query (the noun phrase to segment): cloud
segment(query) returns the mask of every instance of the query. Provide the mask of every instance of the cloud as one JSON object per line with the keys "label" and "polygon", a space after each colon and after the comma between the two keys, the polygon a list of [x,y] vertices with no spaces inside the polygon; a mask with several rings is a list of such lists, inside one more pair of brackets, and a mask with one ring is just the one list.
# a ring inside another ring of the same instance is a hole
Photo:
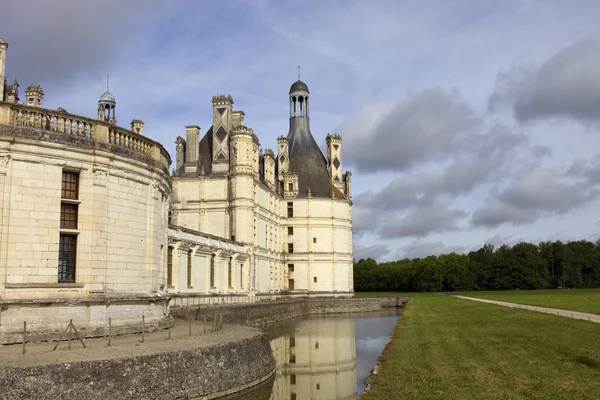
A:
{"label": "cloud", "polygon": [[133,0],[129,1],[109,0],[100,2],[73,0],[52,1],[42,0],[29,0],[27,1],[9,1],[2,5],[0,16],[1,35],[9,44],[7,63],[7,71],[11,77],[16,75],[22,84],[66,81],[88,73],[103,76],[109,71],[111,65],[127,61],[136,54],[136,48],[126,39],[133,39],[132,35],[124,35],[126,30],[150,23],[149,17],[162,9],[159,0]]}
{"label": "cloud", "polygon": [[431,233],[450,231],[459,229],[459,223],[469,214],[461,210],[452,209],[442,204],[433,204],[413,209],[406,215],[402,217],[397,216],[386,219],[384,223],[377,229],[377,233],[382,237],[390,238],[413,237],[423,237]]}
{"label": "cloud", "polygon": [[441,241],[414,241],[400,248],[398,254],[400,259],[407,258],[411,259],[418,258],[423,258],[432,255],[437,255],[455,253],[461,254],[465,252],[467,248],[459,245],[447,246]]}
{"label": "cloud", "polygon": [[353,255],[356,260],[371,258],[380,261],[386,258],[389,251],[386,245],[363,245],[356,242],[353,246]]}
{"label": "cloud", "polygon": [[357,132],[352,129],[353,122],[340,125],[338,131],[345,137],[347,158],[361,171],[369,172],[385,170],[406,170],[418,163],[433,161],[442,161],[459,152],[471,149],[476,135],[475,130],[482,123],[457,90],[447,91],[441,88],[433,88],[414,93],[399,101],[389,110],[379,117],[372,132]]}
{"label": "cloud", "polygon": [[506,223],[520,224],[534,221],[543,215],[562,214],[577,208],[595,197],[596,191],[587,184],[582,182],[568,183],[558,178],[556,174],[548,170],[536,169],[526,174],[513,182],[501,192],[494,195],[482,206],[474,212],[472,219],[475,226],[493,227]]}
{"label": "cloud", "polygon": [[538,68],[531,66],[514,66],[508,71],[500,73],[497,78],[496,87],[489,101],[490,110],[494,111],[505,105],[510,106],[513,110],[515,118],[522,122],[539,119],[554,118],[567,118],[587,123],[600,121],[600,81],[597,74],[600,69],[600,40],[589,40],[564,48],[548,59]]}

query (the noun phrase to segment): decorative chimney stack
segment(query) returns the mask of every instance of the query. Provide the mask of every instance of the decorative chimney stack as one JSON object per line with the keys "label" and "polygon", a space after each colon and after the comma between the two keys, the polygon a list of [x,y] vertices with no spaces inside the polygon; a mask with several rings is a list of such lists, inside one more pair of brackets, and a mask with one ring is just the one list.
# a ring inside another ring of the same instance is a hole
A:
{"label": "decorative chimney stack", "polygon": [[141,120],[133,119],[131,122],[131,130],[136,133],[142,135],[143,135],[144,122]]}
{"label": "decorative chimney stack", "polygon": [[43,99],[44,93],[40,85],[31,85],[26,88],[25,92],[26,98],[26,105],[33,107],[43,108]]}

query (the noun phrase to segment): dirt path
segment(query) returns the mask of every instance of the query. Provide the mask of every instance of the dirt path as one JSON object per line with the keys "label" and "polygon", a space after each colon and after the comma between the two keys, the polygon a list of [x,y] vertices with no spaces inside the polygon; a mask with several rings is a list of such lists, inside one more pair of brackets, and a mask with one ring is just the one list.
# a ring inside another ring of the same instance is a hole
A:
{"label": "dirt path", "polygon": [[475,301],[499,305],[507,307],[524,309],[534,311],[561,316],[589,321],[591,322],[600,323],[600,315],[560,309],[548,308],[514,303],[492,300],[456,295],[452,296],[455,297]]}

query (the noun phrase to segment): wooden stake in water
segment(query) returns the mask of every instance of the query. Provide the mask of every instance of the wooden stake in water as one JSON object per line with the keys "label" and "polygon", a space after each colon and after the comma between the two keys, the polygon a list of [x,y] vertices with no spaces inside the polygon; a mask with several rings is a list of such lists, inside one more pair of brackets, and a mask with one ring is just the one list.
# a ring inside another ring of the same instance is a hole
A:
{"label": "wooden stake in water", "polygon": [[111,347],[111,342],[112,324],[112,319],[113,318],[109,317],[109,324],[108,341],[108,346]]}
{"label": "wooden stake in water", "polygon": [[144,343],[145,341],[145,315],[142,315],[142,337],[141,342]]}
{"label": "wooden stake in water", "polygon": [[27,333],[26,328],[27,330],[27,325],[26,321],[24,321],[23,330],[23,345],[22,354],[24,355],[26,352]]}

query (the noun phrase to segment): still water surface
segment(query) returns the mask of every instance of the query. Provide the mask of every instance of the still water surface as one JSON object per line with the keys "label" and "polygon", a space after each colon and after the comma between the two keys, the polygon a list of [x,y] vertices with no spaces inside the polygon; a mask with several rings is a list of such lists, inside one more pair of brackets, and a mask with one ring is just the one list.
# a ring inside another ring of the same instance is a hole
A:
{"label": "still water surface", "polygon": [[267,331],[277,365],[274,379],[252,390],[252,393],[239,394],[230,398],[261,400],[345,400],[358,399],[364,390],[364,382],[390,338],[391,333],[399,317],[401,309],[393,308],[374,313],[348,314],[306,317],[282,321],[269,327]]}

